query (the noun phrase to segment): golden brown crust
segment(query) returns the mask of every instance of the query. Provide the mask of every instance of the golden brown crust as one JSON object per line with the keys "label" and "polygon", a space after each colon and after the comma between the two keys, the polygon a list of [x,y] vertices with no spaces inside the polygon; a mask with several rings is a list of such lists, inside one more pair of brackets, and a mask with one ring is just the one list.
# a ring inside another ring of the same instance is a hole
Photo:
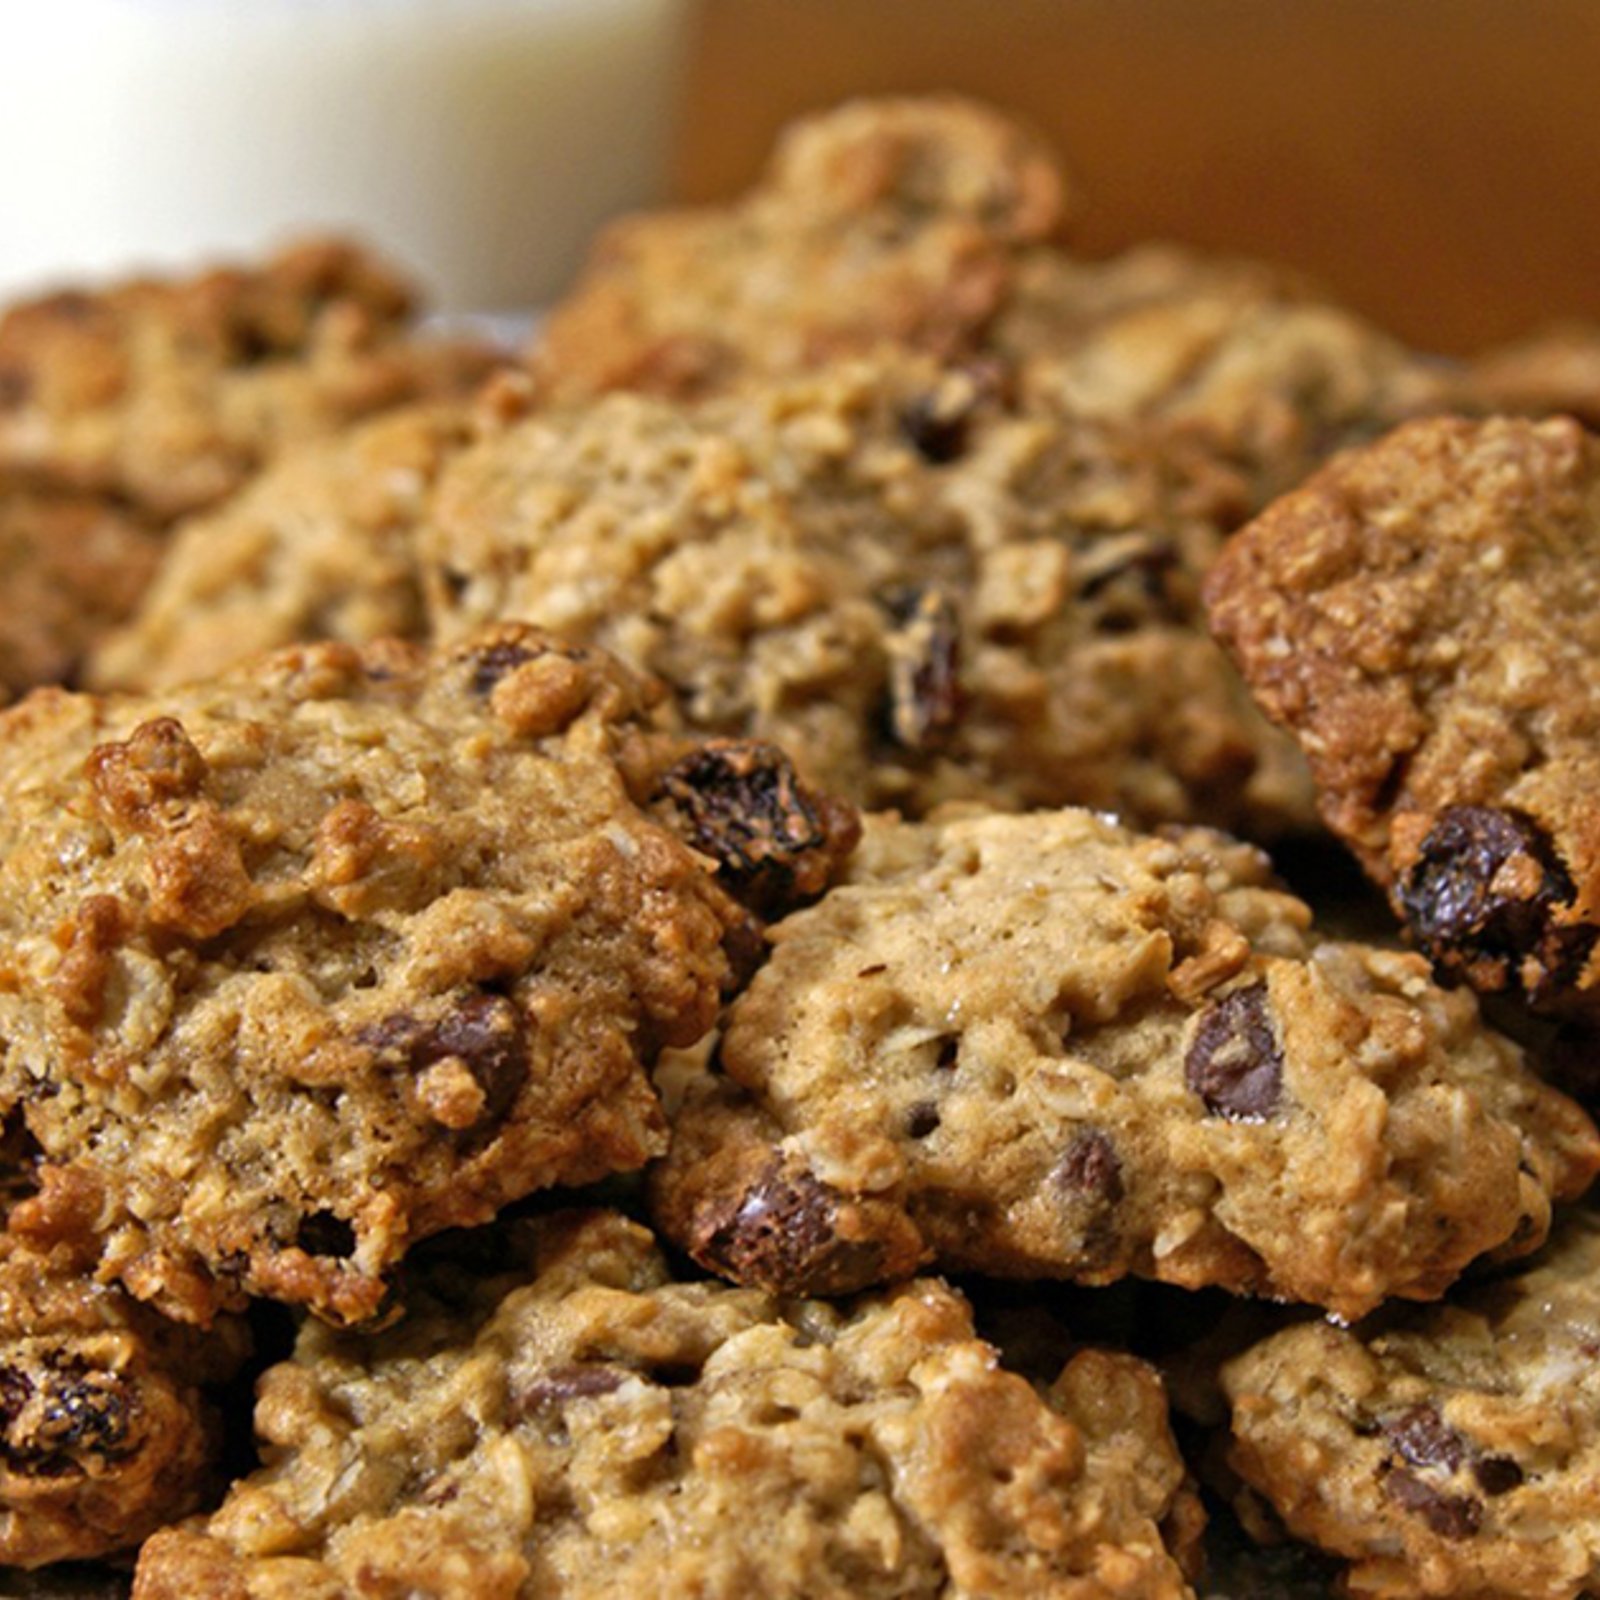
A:
{"label": "golden brown crust", "polygon": [[1297,734],[1313,767],[1323,817],[1355,851],[1436,962],[1481,988],[1519,990],[1541,1005],[1592,1013],[1600,1003],[1600,814],[1593,799],[1600,784],[1600,577],[1592,553],[1600,512],[1600,447],[1570,418],[1545,421],[1438,419],[1408,424],[1377,444],[1337,460],[1234,538],[1207,582],[1212,623],[1267,712]]}
{"label": "golden brown crust", "polygon": [[732,207],[647,215],[613,224],[603,235],[577,285],[552,313],[533,357],[551,393],[569,398],[621,387],[688,397],[729,386],[744,376],[804,369],[891,343],[947,358],[967,351],[1006,297],[1019,250],[1055,231],[1063,210],[1064,184],[1057,165],[1031,134],[991,110],[954,97],[854,102],[795,124],[785,134],[760,185]]}
{"label": "golden brown crust", "polygon": [[927,1260],[947,1269],[1104,1283],[1133,1272],[1177,1283],[1312,1301],[1347,1317],[1366,1313],[1387,1296],[1434,1298],[1479,1254],[1533,1250],[1549,1228],[1551,1201],[1581,1193],[1600,1166],[1600,1137],[1574,1103],[1538,1082],[1515,1047],[1483,1026],[1471,997],[1434,988],[1419,957],[1314,940],[1308,908],[1273,885],[1260,854],[1211,833],[1143,838],[1084,812],[873,824],[844,884],[771,929],[772,957],[730,1007],[709,1065],[677,1058],[663,1071],[672,1110],[673,1145],[651,1184],[662,1229],[712,1271],[785,1293],[840,1293],[896,1278]]}
{"label": "golden brown crust", "polygon": [[135,1593],[142,1600],[201,1594],[264,1600],[356,1588],[474,1600],[484,1596],[614,1600],[633,1593],[816,1600],[1029,1594],[1056,1600],[1179,1600],[1198,1524],[1154,1373],[1128,1356],[1082,1351],[1047,1389],[1001,1369],[995,1350],[975,1337],[966,1303],[941,1284],[925,1280],[853,1306],[777,1302],[762,1293],[673,1281],[645,1231],[611,1214],[549,1219],[535,1230],[532,1265],[470,1285],[459,1275],[396,1327],[365,1340],[308,1328],[294,1359],[264,1377],[257,1420],[271,1464],[241,1484],[210,1520],[156,1536],[142,1552]]}
{"label": "golden brown crust", "polygon": [[413,296],[386,266],[357,246],[329,239],[290,247],[257,268],[219,268],[185,280],[137,280],[97,292],[65,291],[10,308],[0,320],[0,469],[94,493],[113,493],[160,520],[217,502],[290,443],[331,432],[353,419],[423,395],[461,392],[494,364],[491,351],[465,343],[411,342],[405,333]]}
{"label": "golden brown crust", "polygon": [[0,924],[2,928],[0,1113],[17,1107],[44,1153],[42,1194],[18,1207],[16,1228],[85,1239],[136,1295],[200,1321],[249,1292],[302,1303],[346,1321],[372,1315],[384,1296],[384,1275],[416,1237],[490,1214],[530,1189],[638,1166],[663,1143],[663,1122],[644,1070],[662,1043],[687,1044],[709,1027],[731,968],[722,944],[750,945],[749,919],[716,882],[717,864],[644,813],[653,777],[685,753],[652,729],[647,688],[608,659],[507,624],[437,658],[399,644],[310,646],[153,701],[40,693],[0,719]]}

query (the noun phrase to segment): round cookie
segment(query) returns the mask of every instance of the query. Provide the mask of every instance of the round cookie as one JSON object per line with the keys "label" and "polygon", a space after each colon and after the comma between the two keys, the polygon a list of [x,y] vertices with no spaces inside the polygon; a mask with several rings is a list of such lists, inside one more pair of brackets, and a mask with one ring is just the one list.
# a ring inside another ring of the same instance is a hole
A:
{"label": "round cookie", "polygon": [[1157,1376],[1130,1356],[1083,1350],[1046,1386],[1002,1370],[994,1348],[975,1337],[967,1304],[938,1281],[922,1280],[850,1306],[778,1301],[761,1292],[673,1279],[645,1230],[608,1213],[549,1218],[535,1226],[524,1264],[474,1281],[461,1269],[407,1293],[413,1309],[398,1325],[365,1338],[308,1325],[294,1357],[263,1378],[256,1420],[270,1464],[241,1483],[208,1521],[156,1535],[140,1553],[138,1600],[221,1593],[257,1600],[356,1590],[474,1600],[537,1594],[567,1600],[691,1594],[706,1600],[869,1600],[876,1596],[1185,1597],[1201,1518],[1170,1436]]}
{"label": "round cookie", "polygon": [[[646,1072],[657,1049],[699,1037],[752,943],[752,919],[729,895],[746,887],[740,824],[764,838],[762,891],[813,892],[853,835],[851,816],[789,785],[790,807],[755,806],[748,773],[767,791],[790,781],[776,752],[700,748],[660,736],[647,712],[653,694],[609,659],[508,624],[431,658],[409,645],[309,646],[160,698],[102,698],[41,691],[0,719],[0,1116],[17,1109],[43,1152],[40,1195],[16,1208],[14,1229],[83,1239],[136,1296],[198,1321],[252,1293],[308,1305],[326,1317],[358,1321],[381,1307],[386,1273],[416,1237],[488,1215],[529,1190],[638,1166],[664,1143],[664,1124]],[[702,790],[720,805],[724,830],[694,829],[685,809]]]}
{"label": "round cookie", "polygon": [[1600,1584],[1600,1520],[1593,1489],[1600,1452],[1600,1385],[1595,1366],[1595,1328],[1600,1325],[1600,1221],[1586,1210],[1567,1216],[1540,1257],[1516,1274],[1455,1293],[1446,1304],[1391,1317],[1363,1332],[1310,1322],[1269,1338],[1223,1368],[1223,1381],[1233,1408],[1232,1464],[1296,1534],[1351,1562],[1345,1582],[1351,1595],[1374,1597],[1515,1595],[1521,1600],[1571,1600]]}
{"label": "round cookie", "polygon": [[1419,956],[1315,939],[1306,906],[1277,887],[1258,851],[1202,831],[1143,837],[1084,811],[911,824],[874,820],[843,884],[771,929],[772,957],[730,1007],[711,1058],[676,1058],[662,1070],[674,1121],[671,1151],[652,1179],[661,1228],[711,1270],[788,1293],[839,1293],[902,1276],[928,1260],[947,1270],[1104,1283],[1128,1274],[1310,1302],[1352,1318],[1391,1296],[1434,1298],[1478,1255],[1532,1251],[1548,1230],[1552,1201],[1581,1193],[1600,1166],[1600,1139],[1582,1111],[1527,1070],[1518,1047],[1483,1026],[1471,996],[1434,987]]}

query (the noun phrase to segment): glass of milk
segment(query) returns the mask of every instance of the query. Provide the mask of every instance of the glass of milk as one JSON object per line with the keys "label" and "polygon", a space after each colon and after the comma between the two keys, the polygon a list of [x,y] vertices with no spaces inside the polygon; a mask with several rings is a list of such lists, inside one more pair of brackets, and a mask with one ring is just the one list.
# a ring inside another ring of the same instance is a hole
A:
{"label": "glass of milk", "polygon": [[443,309],[527,308],[550,296],[571,276],[595,227],[616,212],[659,199],[670,136],[685,0],[55,0],[6,6],[0,29],[0,296],[136,269],[190,268],[203,259],[256,254],[293,234],[331,228],[358,233],[413,269]]}

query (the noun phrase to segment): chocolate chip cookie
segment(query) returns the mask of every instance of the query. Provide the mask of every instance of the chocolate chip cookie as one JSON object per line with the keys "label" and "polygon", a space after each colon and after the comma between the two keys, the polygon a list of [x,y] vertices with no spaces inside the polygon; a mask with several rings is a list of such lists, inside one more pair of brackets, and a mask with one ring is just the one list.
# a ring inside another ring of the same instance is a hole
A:
{"label": "chocolate chip cookie", "polygon": [[1323,816],[1386,890],[1423,949],[1448,977],[1591,1018],[1600,1013],[1600,743],[1600,572],[1593,546],[1600,515],[1600,447],[1575,420],[1419,421],[1335,462],[1235,537],[1206,583],[1212,623],[1270,715],[1296,733],[1311,763]]}
{"label": "chocolate chip cookie", "polygon": [[1022,247],[1051,234],[1062,219],[1065,185],[1055,160],[1027,130],[985,107],[951,97],[856,101],[798,122],[786,131],[759,186],[732,206],[644,215],[613,224],[601,237],[579,282],[553,310],[533,357],[551,394],[569,398],[621,387],[686,397],[728,387],[747,376],[812,368],[887,344],[949,357],[967,351],[1004,300]]}
{"label": "chocolate chip cookie", "polygon": [[415,340],[406,333],[414,297],[389,268],[355,246],[329,240],[295,245],[258,267],[221,268],[190,279],[132,281],[95,292],[65,291],[10,308],[0,319],[0,470],[90,492],[113,494],[162,521],[220,500],[289,443],[326,434],[356,418],[420,396],[460,392],[489,370],[494,353],[471,343]]}
{"label": "chocolate chip cookie", "polygon": [[1581,1193],[1600,1165],[1600,1140],[1582,1111],[1527,1070],[1518,1047],[1483,1026],[1472,996],[1435,987],[1418,955],[1316,940],[1306,906],[1276,886],[1260,853],[1207,831],[1141,837],[1084,811],[911,824],[874,820],[842,886],[771,929],[772,957],[731,1005],[712,1057],[677,1057],[661,1070],[674,1111],[672,1149],[653,1180],[661,1227],[709,1269],[782,1292],[835,1294],[899,1277],[923,1263],[999,1275],[1107,1283],[1126,1274],[1311,1302],[1352,1318],[1391,1296],[1434,1298],[1478,1255],[1532,1251],[1548,1231],[1551,1201]]}
{"label": "chocolate chip cookie", "polygon": [[[607,658],[508,624],[431,658],[409,645],[310,646],[160,698],[103,698],[43,690],[0,718],[0,1116],[18,1110],[43,1152],[40,1193],[14,1212],[18,1232],[81,1239],[136,1296],[194,1321],[261,1294],[354,1322],[380,1309],[388,1270],[415,1238],[490,1214],[529,1190],[636,1167],[663,1146],[665,1128],[646,1070],[661,1045],[690,1043],[711,1024],[733,960],[748,962],[757,930],[731,893],[745,890],[735,783],[724,784],[724,829],[695,829],[684,798],[729,767],[759,768],[769,789],[788,781],[776,751],[704,750],[653,731],[648,687]],[[789,783],[797,817],[771,807],[749,821],[767,836],[765,888],[811,892],[849,840],[850,816]]]}
{"label": "chocolate chip cookie", "polygon": [[1350,1592],[1372,1597],[1516,1595],[1521,1600],[1571,1600],[1600,1584],[1600,1525],[1593,1488],[1600,1445],[1600,1386],[1594,1361],[1600,1316],[1600,1222],[1586,1210],[1560,1224],[1544,1254],[1522,1272],[1452,1296],[1449,1303],[1391,1318],[1365,1333],[1312,1322],[1276,1335],[1229,1364],[1223,1380],[1233,1405],[1233,1465],[1297,1534],[1347,1559]]}
{"label": "chocolate chip cookie", "polygon": [[413,1311],[396,1326],[365,1338],[308,1325],[295,1356],[262,1379],[256,1420],[270,1464],[237,1486],[211,1519],[157,1535],[142,1550],[135,1592],[143,1600],[222,1593],[259,1600],[360,1590],[466,1599],[694,1594],[709,1600],[857,1600],[873,1596],[1184,1597],[1199,1518],[1169,1433],[1158,1379],[1132,1357],[1084,1350],[1046,1387],[1002,1369],[993,1348],[974,1336],[967,1304],[943,1284],[926,1279],[851,1306],[777,1301],[762,1292],[673,1279],[645,1230],[608,1213],[553,1217],[535,1226],[527,1265],[464,1284],[465,1270],[407,1295]]}

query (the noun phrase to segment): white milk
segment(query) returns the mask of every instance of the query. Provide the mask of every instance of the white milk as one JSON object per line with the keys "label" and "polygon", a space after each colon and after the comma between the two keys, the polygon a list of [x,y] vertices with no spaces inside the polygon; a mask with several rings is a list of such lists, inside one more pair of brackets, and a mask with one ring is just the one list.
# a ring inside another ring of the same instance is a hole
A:
{"label": "white milk", "polygon": [[554,292],[574,269],[595,226],[618,211],[658,199],[671,125],[681,0],[0,0],[0,294],[139,267],[185,267],[206,256],[255,253],[293,233],[326,226],[358,231],[415,269],[443,308],[530,306]]}

